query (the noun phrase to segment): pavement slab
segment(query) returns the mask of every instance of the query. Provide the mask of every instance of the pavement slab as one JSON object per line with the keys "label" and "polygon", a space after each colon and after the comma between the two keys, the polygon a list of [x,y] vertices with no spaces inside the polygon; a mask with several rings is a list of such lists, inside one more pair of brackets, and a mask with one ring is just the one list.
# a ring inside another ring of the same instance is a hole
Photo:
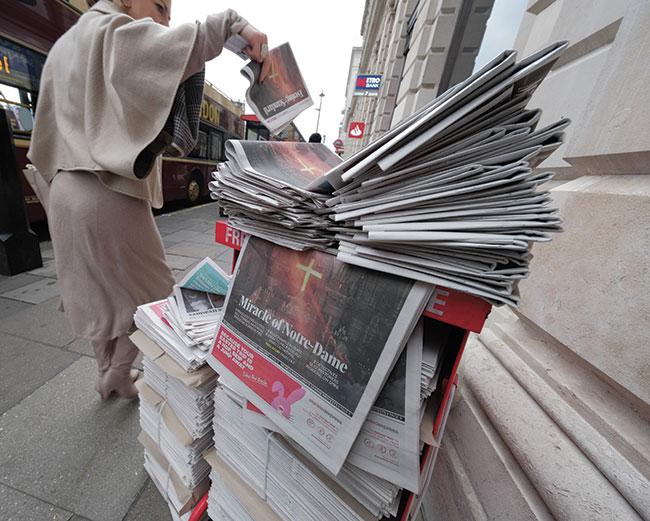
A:
{"label": "pavement slab", "polygon": [[173,245],[167,249],[168,254],[171,254],[202,259],[206,257],[211,257],[212,259],[216,259],[224,253],[223,246],[215,243],[209,244],[203,244],[185,241]]}
{"label": "pavement slab", "polygon": [[164,241],[169,241],[177,243],[182,242],[188,240],[188,237],[192,237],[200,235],[198,232],[188,232],[184,229],[182,230],[176,231],[172,233],[161,235]]}
{"label": "pavement slab", "polygon": [[57,278],[43,278],[37,281],[1,294],[0,296],[33,304],[39,304],[49,299],[60,295]]}
{"label": "pavement slab", "polygon": [[55,297],[5,318],[0,321],[0,331],[16,336],[33,340],[40,343],[62,347],[71,343],[76,337],[73,332],[63,313],[57,310],[59,298]]}
{"label": "pavement slab", "polygon": [[21,401],[63,370],[79,359],[79,355],[56,347],[48,346],[29,340],[0,333],[0,415]]}
{"label": "pavement slab", "polygon": [[73,515],[72,513],[8,487],[0,483],[0,518],[4,521],[70,521]]}
{"label": "pavement slab", "polygon": [[66,346],[67,350],[83,355],[95,358],[95,354],[90,340],[81,338],[78,338]]}
{"label": "pavement slab", "polygon": [[142,521],[146,520],[157,521],[172,521],[172,516],[166,502],[150,478],[148,478],[147,483],[142,491],[141,495],[133,504],[123,521]]}
{"label": "pavement slab", "polygon": [[211,230],[203,233],[199,233],[194,236],[188,237],[178,242],[187,242],[203,244],[208,245],[212,245],[212,246],[216,245],[215,238],[214,227],[213,225]]}
{"label": "pavement slab", "polygon": [[23,287],[35,282],[42,280],[43,277],[33,275],[26,273],[23,273],[9,277],[4,276],[0,277],[0,295],[7,292],[11,291],[15,289]]}
{"label": "pavement slab", "polygon": [[68,511],[95,521],[109,521],[122,520],[146,483],[147,475],[143,468],[143,450],[137,439],[139,428],[138,400],[110,399],[102,402],[92,385],[96,372],[95,360],[82,357],[19,404],[0,416],[0,482],[12,488]]}
{"label": "pavement slab", "polygon": [[31,304],[24,302],[8,299],[0,297],[0,320],[32,306]]}
{"label": "pavement slab", "polygon": [[[166,255],[166,259],[168,266],[172,269],[184,270],[188,268],[197,262],[199,258],[175,255],[168,253]],[[166,249],[169,251],[169,248]]]}
{"label": "pavement slab", "polygon": [[43,260],[48,259],[54,259],[54,253],[53,246],[51,241],[44,241],[40,243],[40,248],[41,256]]}

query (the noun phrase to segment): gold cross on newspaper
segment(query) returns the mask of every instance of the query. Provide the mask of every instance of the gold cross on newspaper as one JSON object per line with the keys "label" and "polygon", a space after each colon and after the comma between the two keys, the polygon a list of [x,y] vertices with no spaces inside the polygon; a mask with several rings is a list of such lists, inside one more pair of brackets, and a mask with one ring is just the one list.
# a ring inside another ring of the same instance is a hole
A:
{"label": "gold cross on newspaper", "polygon": [[275,65],[273,61],[271,61],[271,69],[272,73],[267,76],[268,79],[276,80],[274,79],[279,76],[279,73],[275,72]]}
{"label": "gold cross on newspaper", "polygon": [[301,289],[302,292],[304,292],[306,286],[310,275],[313,275],[320,279],[323,275],[313,269],[314,263],[314,259],[311,260],[308,266],[306,266],[299,264],[296,265],[298,268],[305,271],[305,273]]}
{"label": "gold cross on newspaper", "polygon": [[316,167],[309,167],[303,162],[301,158],[297,158],[300,163],[304,168],[299,171],[304,172],[308,172],[313,173],[314,170],[316,170]]}

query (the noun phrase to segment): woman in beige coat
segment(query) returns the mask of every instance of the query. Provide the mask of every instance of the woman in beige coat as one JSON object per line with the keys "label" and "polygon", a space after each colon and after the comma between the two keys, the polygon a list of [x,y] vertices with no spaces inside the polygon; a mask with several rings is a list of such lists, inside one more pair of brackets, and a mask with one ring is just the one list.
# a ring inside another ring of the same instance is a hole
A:
{"label": "woman in beige coat", "polygon": [[163,205],[159,154],[165,151],[178,155],[190,152],[196,140],[205,62],[219,55],[227,38],[238,33],[250,44],[244,51],[253,59],[261,62],[267,51],[267,38],[231,9],[208,17],[204,23],[186,24],[169,29],[172,0],[90,0],[91,8],[52,48],[43,70],[31,146],[28,155],[44,182],[49,184],[48,217],[61,292],[61,305],[76,335],[91,340],[99,367],[95,388],[105,400],[113,391],[123,398],[138,395],[133,383],[139,373],[130,368],[138,352],[127,336],[133,326],[133,315],[138,305],[168,297],[175,279],[165,261],[164,247],[150,208]]}

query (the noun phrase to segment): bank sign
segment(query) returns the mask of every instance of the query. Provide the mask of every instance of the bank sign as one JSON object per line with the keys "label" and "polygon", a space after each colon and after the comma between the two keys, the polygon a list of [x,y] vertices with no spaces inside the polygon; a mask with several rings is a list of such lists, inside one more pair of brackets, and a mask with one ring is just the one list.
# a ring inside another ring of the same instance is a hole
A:
{"label": "bank sign", "polygon": [[378,91],[380,87],[381,83],[381,75],[358,75],[357,78],[355,90],[370,91]]}

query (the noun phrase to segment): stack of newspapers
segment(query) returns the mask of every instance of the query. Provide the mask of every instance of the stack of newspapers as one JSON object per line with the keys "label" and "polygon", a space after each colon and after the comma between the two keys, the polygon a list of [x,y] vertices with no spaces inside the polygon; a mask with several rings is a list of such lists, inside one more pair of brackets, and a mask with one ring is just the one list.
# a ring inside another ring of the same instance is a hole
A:
{"label": "stack of newspapers", "polygon": [[[420,434],[429,396],[443,393],[438,383],[445,358],[453,362],[456,352],[449,347],[456,342],[447,324],[421,316],[434,291],[431,285],[341,262],[336,255],[314,250],[296,251],[250,235],[242,249],[226,299],[223,315],[207,362],[220,374],[220,383],[214,395],[214,458],[206,457],[213,468],[209,512],[212,519],[352,519],[377,519],[397,514],[404,491],[421,493],[420,457],[423,444]],[[262,517],[242,515],[259,506]],[[423,429],[432,433],[432,423]]]}
{"label": "stack of newspapers", "polygon": [[141,305],[137,308],[134,318],[136,326],[150,337],[159,345],[179,364],[187,371],[194,371],[203,365],[220,317],[230,278],[211,258],[207,257],[188,272],[178,284],[174,286],[172,294],[166,299]]}
{"label": "stack of newspapers", "polygon": [[130,338],[143,354],[144,377],[136,383],[140,394],[140,425],[142,430],[138,438],[144,448],[144,467],[167,502],[173,519],[187,519],[196,503],[209,489],[208,475],[210,468],[202,453],[213,445],[213,434],[212,425],[214,413],[213,395],[217,385],[217,374],[207,365],[189,374],[142,331],[136,331]]}
{"label": "stack of newspapers", "polygon": [[[371,514],[374,518],[389,517],[397,512],[400,488],[348,464],[344,465],[338,476],[332,476],[283,436],[246,422],[242,414],[242,403],[232,391],[220,387],[215,394],[215,415],[214,424],[216,453],[250,488],[260,498],[283,520],[300,521],[305,519],[340,520],[364,520]],[[215,491],[215,501],[209,503],[209,514],[212,519],[224,519],[214,510],[230,508],[216,501],[219,492]],[[213,476],[213,485],[219,481]]]}
{"label": "stack of newspapers", "polygon": [[[551,240],[551,233],[561,231],[561,221],[550,204],[550,193],[539,187],[554,176],[551,172],[540,172],[534,168],[562,144],[568,120],[564,119],[540,127],[541,111],[526,109],[532,94],[566,49],[568,43],[560,41],[518,62],[515,51],[506,51],[469,78],[451,88],[347,160],[334,165],[325,173],[299,188],[318,195],[327,194],[326,207],[331,213],[319,208],[330,222],[326,228],[338,242],[338,257],[344,262],[454,289],[481,297],[494,304],[518,306],[517,281],[528,276],[531,243]],[[248,213],[245,223],[235,211],[231,224],[246,232],[297,249],[285,238],[291,235],[282,221],[274,227],[264,226],[263,235],[253,222],[256,213]],[[277,175],[273,157],[256,142],[233,150],[228,162],[245,163],[249,155],[255,154],[265,179],[274,179]],[[266,186],[273,181],[247,185],[249,197],[259,199],[269,195]],[[215,196],[230,217],[232,193],[221,190]],[[294,162],[303,163],[301,155],[307,144],[294,145]],[[236,177],[232,189],[239,189]]]}
{"label": "stack of newspapers", "polygon": [[333,212],[324,205],[329,196],[304,189],[307,185],[340,163],[340,159],[322,144],[312,143],[237,141],[230,140],[226,144],[227,162],[220,164],[209,185],[212,198],[219,201],[220,206],[228,216],[230,225],[244,231],[297,250],[309,248],[325,249],[333,244],[335,231],[332,221],[327,216]]}

